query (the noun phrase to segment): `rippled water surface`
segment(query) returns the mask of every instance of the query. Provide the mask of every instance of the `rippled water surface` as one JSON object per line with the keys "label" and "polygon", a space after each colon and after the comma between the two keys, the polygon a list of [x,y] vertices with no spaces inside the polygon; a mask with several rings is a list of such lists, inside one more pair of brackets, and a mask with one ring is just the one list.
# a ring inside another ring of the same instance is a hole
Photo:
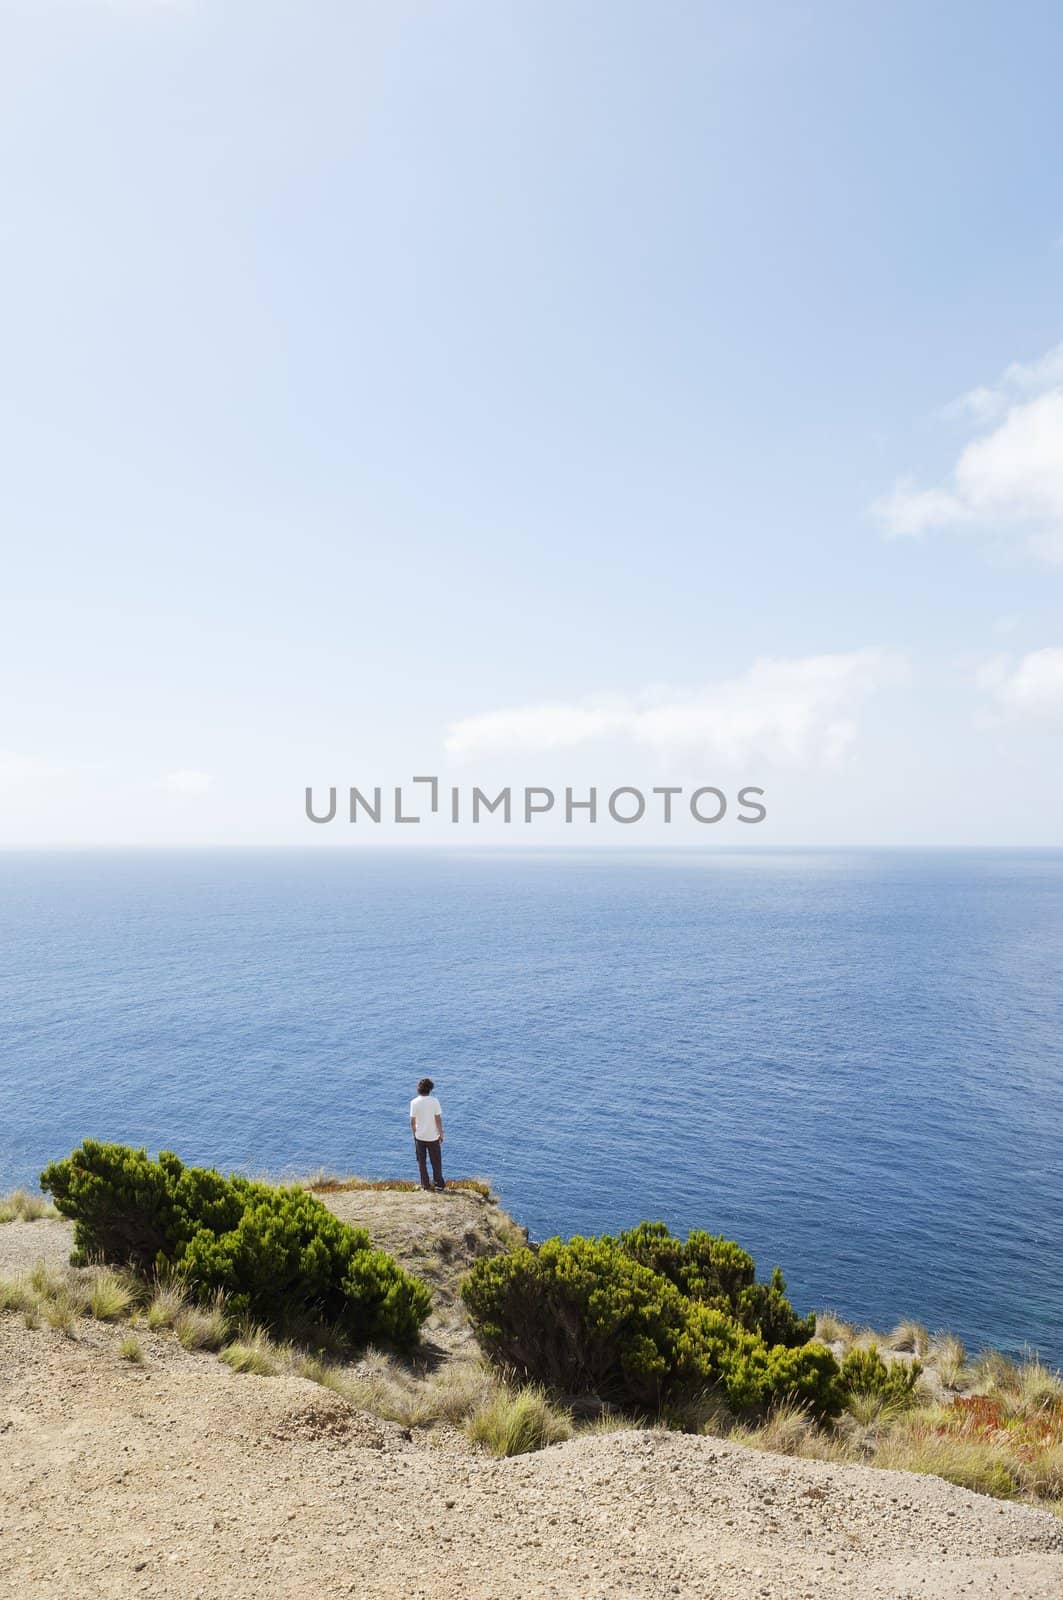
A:
{"label": "rippled water surface", "polygon": [[406,1107],[415,1078],[429,1072],[445,1107],[450,1170],[488,1174],[532,1235],[613,1229],[647,1216],[728,1233],[750,1247],[763,1269],[782,1263],[794,1300],[886,1325],[902,1313],[957,1330],[970,1344],[1030,1345],[1063,1364],[1063,853],[737,853],[634,855],[378,855],[317,853],[0,855],[0,1190],[27,1179],[87,1134],[176,1150],[188,1160],[274,1173],[328,1167],[377,1175],[412,1171]]}

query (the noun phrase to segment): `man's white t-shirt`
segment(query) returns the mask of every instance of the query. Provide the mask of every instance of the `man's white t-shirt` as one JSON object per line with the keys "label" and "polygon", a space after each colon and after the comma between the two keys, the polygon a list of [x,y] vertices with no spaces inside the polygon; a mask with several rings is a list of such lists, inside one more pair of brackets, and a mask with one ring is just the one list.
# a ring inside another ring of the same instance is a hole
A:
{"label": "man's white t-shirt", "polygon": [[439,1100],[434,1095],[418,1095],[410,1102],[410,1114],[415,1126],[415,1137],[425,1141],[435,1141],[439,1137],[435,1117],[443,1117]]}

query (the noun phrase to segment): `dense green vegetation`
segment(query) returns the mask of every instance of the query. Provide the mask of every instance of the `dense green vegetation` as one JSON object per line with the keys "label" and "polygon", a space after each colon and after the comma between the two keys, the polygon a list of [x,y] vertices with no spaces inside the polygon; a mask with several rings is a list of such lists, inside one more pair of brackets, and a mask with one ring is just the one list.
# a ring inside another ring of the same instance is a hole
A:
{"label": "dense green vegetation", "polygon": [[316,1323],[329,1325],[353,1343],[384,1342],[402,1349],[414,1344],[430,1306],[429,1290],[382,1251],[373,1248],[366,1232],[342,1223],[317,1198],[298,1187],[276,1187],[185,1165],[170,1151],[151,1161],[144,1150],[87,1140],[67,1158],[49,1165],[40,1180],[61,1214],[75,1221],[76,1261],[96,1259],[131,1268],[144,1277],[174,1274],[202,1304],[223,1296],[231,1316],[253,1318],[276,1330],[290,1330]]}
{"label": "dense green vegetation", "polygon": [[916,1388],[923,1369],[919,1361],[885,1363],[875,1345],[864,1348],[854,1348],[847,1353],[841,1366],[841,1386],[846,1401],[851,1402],[855,1396],[875,1400],[880,1404],[902,1410],[913,1404]]}
{"label": "dense green vegetation", "polygon": [[810,1342],[814,1323],[797,1317],[785,1296],[785,1283],[777,1270],[768,1284],[755,1283],[753,1260],[733,1242],[696,1231],[685,1242],[674,1238],[663,1225],[646,1223],[618,1237],[550,1239],[536,1251],[528,1247],[477,1264],[462,1288],[463,1299],[484,1348],[498,1364],[565,1396],[593,1397],[617,1405],[660,1414],[708,1390],[717,1392],[735,1414],[753,1413],[783,1399],[798,1401],[822,1419],[836,1414],[844,1404],[838,1364],[826,1347]]}

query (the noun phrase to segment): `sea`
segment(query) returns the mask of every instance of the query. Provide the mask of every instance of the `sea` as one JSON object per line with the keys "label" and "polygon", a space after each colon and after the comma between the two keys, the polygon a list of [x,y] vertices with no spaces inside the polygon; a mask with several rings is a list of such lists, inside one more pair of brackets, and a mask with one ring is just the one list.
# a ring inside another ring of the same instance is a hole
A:
{"label": "sea", "polygon": [[445,1113],[447,1175],[484,1175],[534,1239],[615,1231],[647,1218],[728,1235],[750,1250],[764,1276],[779,1263],[798,1309],[825,1308],[886,1330],[904,1316],[959,1335],[971,1351],[989,1345],[1063,1365],[1063,851],[716,850],[525,853],[342,850],[6,853],[0,856],[0,1190],[35,1182],[41,1167],[88,1136],[177,1152],[185,1161],[256,1174],[414,1176],[407,1106],[420,1076],[432,1076]]}

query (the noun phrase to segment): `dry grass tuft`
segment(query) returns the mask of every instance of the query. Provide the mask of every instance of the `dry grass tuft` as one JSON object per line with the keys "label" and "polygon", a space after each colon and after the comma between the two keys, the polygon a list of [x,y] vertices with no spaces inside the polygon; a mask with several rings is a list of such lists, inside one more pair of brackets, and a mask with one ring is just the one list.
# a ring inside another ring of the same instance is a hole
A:
{"label": "dry grass tuft", "polygon": [[850,1348],[864,1350],[881,1350],[888,1342],[886,1338],[875,1330],[867,1326],[853,1330],[849,1343]]}
{"label": "dry grass tuft", "polygon": [[879,1395],[854,1393],[845,1413],[830,1426],[819,1426],[794,1405],[779,1406],[759,1427],[737,1426],[729,1432],[731,1438],[750,1447],[819,1459],[862,1462],[875,1467],[935,1475],[975,1492],[1000,1498],[1020,1498],[1050,1510],[1063,1503],[1063,1378],[1036,1359],[1020,1364],[991,1351],[981,1357],[975,1367],[964,1367],[964,1351],[958,1340],[945,1336],[932,1344],[931,1355],[965,1375],[967,1390],[978,1384],[977,1392],[941,1396],[940,1387],[921,1385],[911,1406],[884,1403]]}
{"label": "dry grass tuft", "polygon": [[1033,1453],[1020,1463],[1022,1486],[1027,1496],[1044,1503],[1063,1514],[1063,1445],[1058,1443]]}
{"label": "dry grass tuft", "polygon": [[139,1291],[138,1286],[128,1277],[107,1266],[94,1269],[87,1287],[87,1307],[93,1317],[102,1321],[114,1321],[126,1316],[135,1304]]}
{"label": "dry grass tuft", "polygon": [[[324,1174],[316,1174],[306,1182],[305,1187],[314,1193],[333,1193],[359,1191],[382,1191],[415,1192],[420,1189],[420,1183],[409,1179],[382,1179],[374,1180],[356,1177],[341,1178]],[[481,1178],[469,1178],[446,1179],[446,1189],[475,1193],[488,1200],[496,1198],[489,1183]]]}
{"label": "dry grass tuft", "polygon": [[119,1346],[119,1354],[120,1358],[132,1364],[141,1365],[145,1362],[144,1352],[139,1340],[134,1333],[128,1333],[122,1340]]}
{"label": "dry grass tuft", "polygon": [[963,1386],[967,1378],[966,1349],[962,1341],[950,1334],[940,1334],[932,1340],[928,1354],[939,1381],[945,1389],[956,1390]]}
{"label": "dry grass tuft", "polygon": [[535,1451],[566,1440],[572,1436],[572,1419],[570,1414],[553,1406],[545,1392],[537,1387],[527,1387],[516,1391],[502,1389],[471,1415],[466,1424],[466,1435],[475,1443],[483,1445],[493,1457],[509,1457]]}
{"label": "dry grass tuft", "polygon": [[848,1347],[855,1336],[855,1331],[852,1325],[829,1309],[816,1313],[815,1339],[826,1344],[841,1343]]}
{"label": "dry grass tuft", "polygon": [[593,1419],[579,1425],[577,1431],[581,1434],[610,1434],[644,1429],[647,1425],[643,1419],[617,1412],[602,1412]]}
{"label": "dry grass tuft", "polygon": [[43,1195],[30,1192],[22,1188],[18,1188],[4,1196],[0,1197],[0,1224],[15,1221],[30,1222],[59,1215],[56,1209]]}
{"label": "dry grass tuft", "polygon": [[888,1348],[893,1351],[912,1354],[918,1357],[925,1357],[929,1352],[931,1343],[929,1333],[925,1326],[915,1321],[906,1319],[897,1324],[886,1342]]}
{"label": "dry grass tuft", "polygon": [[980,1353],[973,1364],[973,1379],[979,1389],[988,1394],[1003,1395],[1016,1395],[1022,1392],[1022,1380],[1019,1366],[1014,1360],[997,1350],[985,1350]]}
{"label": "dry grass tuft", "polygon": [[29,1284],[38,1296],[45,1298],[51,1298],[61,1293],[68,1287],[70,1276],[69,1272],[50,1267],[43,1262],[38,1262],[31,1270],[28,1276]]}
{"label": "dry grass tuft", "polygon": [[72,1295],[63,1291],[41,1301],[40,1312],[48,1326],[67,1335],[72,1336],[82,1308]]}
{"label": "dry grass tuft", "polygon": [[240,1338],[225,1346],[220,1353],[220,1359],[235,1372],[264,1376],[275,1376],[283,1365],[283,1355],[263,1328],[249,1325],[243,1332]]}
{"label": "dry grass tuft", "polygon": [[916,1417],[911,1424],[900,1428],[879,1442],[872,1462],[876,1467],[934,1475],[975,1492],[999,1498],[1015,1498],[1020,1486],[1019,1476],[1006,1446],[988,1440],[928,1431]]}
{"label": "dry grass tuft", "polygon": [[1033,1360],[1023,1363],[1019,1369],[1019,1393],[1023,1407],[1027,1409],[1039,1409],[1057,1406],[1063,1401],[1063,1378],[1056,1372],[1044,1365],[1036,1356]]}
{"label": "dry grass tuft", "polygon": [[40,1296],[26,1276],[21,1274],[14,1277],[0,1279],[0,1311],[26,1311],[37,1308]]}
{"label": "dry grass tuft", "polygon": [[337,1387],[341,1376],[339,1370],[332,1366],[319,1355],[305,1353],[295,1357],[293,1368],[295,1375],[322,1386],[332,1388]]}
{"label": "dry grass tuft", "polygon": [[757,1426],[739,1425],[731,1429],[728,1437],[751,1448],[787,1455],[803,1455],[817,1429],[814,1421],[805,1407],[797,1403],[784,1401],[773,1408],[765,1420]]}
{"label": "dry grass tuft", "polygon": [[229,1329],[223,1302],[219,1297],[211,1307],[203,1308],[185,1305],[173,1319],[172,1327],[181,1345],[188,1350],[200,1350],[217,1351],[224,1345]]}
{"label": "dry grass tuft", "polygon": [[480,1362],[472,1360],[450,1363],[440,1368],[412,1392],[406,1414],[408,1426],[430,1426],[442,1421],[460,1427],[476,1413],[484,1409],[500,1391],[500,1381]]}
{"label": "dry grass tuft", "polygon": [[[485,1364],[476,1359],[452,1361],[423,1377],[385,1354],[370,1348],[353,1368],[328,1361],[322,1353],[289,1351],[286,1358],[291,1372],[335,1391],[359,1409],[378,1417],[408,1427],[429,1428],[441,1423],[460,1427],[505,1389]],[[284,1359],[284,1351],[274,1351],[274,1359]]]}
{"label": "dry grass tuft", "polygon": [[907,1400],[893,1396],[886,1396],[874,1390],[855,1390],[850,1395],[846,1404],[847,1413],[865,1430],[871,1430],[877,1434],[888,1428],[912,1408]]}
{"label": "dry grass tuft", "polygon": [[148,1328],[153,1331],[173,1327],[183,1312],[189,1309],[188,1301],[182,1288],[174,1280],[158,1281],[146,1309],[145,1318]]}

